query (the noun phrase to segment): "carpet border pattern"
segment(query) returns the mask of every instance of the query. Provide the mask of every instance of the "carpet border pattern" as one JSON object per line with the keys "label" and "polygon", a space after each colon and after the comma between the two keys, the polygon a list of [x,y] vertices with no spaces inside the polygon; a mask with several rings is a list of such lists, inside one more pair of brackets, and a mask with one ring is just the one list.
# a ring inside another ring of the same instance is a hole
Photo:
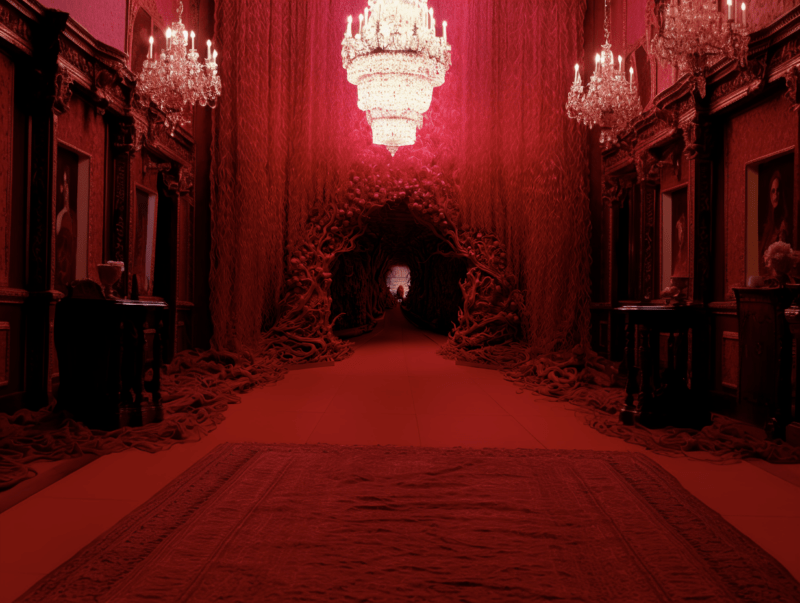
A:
{"label": "carpet border pattern", "polygon": [[774,558],[684,488],[679,481],[654,461],[638,452],[565,450],[437,448],[380,446],[357,446],[240,443],[225,443],[217,446],[123,519],[37,583],[18,599],[18,603],[54,601],[85,601],[115,600],[115,586],[126,582],[125,577],[161,545],[167,542],[204,505],[213,503],[216,494],[228,481],[243,473],[258,455],[271,451],[286,453],[296,450],[303,453],[336,454],[365,451],[371,454],[412,455],[431,455],[468,457],[499,456],[514,458],[593,459],[606,461],[643,501],[662,517],[664,524],[684,539],[717,574],[736,597],[731,601],[800,601],[800,583]]}

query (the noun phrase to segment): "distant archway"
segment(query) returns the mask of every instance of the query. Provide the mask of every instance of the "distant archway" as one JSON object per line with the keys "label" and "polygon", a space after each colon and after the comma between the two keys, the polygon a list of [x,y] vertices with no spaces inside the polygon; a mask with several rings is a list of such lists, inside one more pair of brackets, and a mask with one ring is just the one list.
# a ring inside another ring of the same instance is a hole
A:
{"label": "distant archway", "polygon": [[[409,266],[396,264],[389,268],[386,277],[386,284],[390,292],[394,294],[399,298],[406,298],[409,292],[411,284],[411,272]],[[402,289],[397,289],[402,286]]]}
{"label": "distant archway", "polygon": [[[334,335],[331,319],[331,298],[332,268],[339,257],[355,250],[359,240],[367,231],[370,221],[383,210],[401,209],[408,213],[413,221],[432,235],[431,257],[457,258],[466,265],[466,274],[461,284],[464,303],[458,314],[458,322],[449,334],[450,343],[457,348],[471,349],[519,340],[521,333],[519,312],[522,301],[522,294],[516,287],[516,277],[508,270],[505,248],[494,235],[462,227],[454,202],[455,185],[438,166],[429,166],[412,159],[402,163],[361,164],[354,167],[346,184],[328,200],[318,200],[310,212],[303,241],[289,251],[284,292],[280,302],[278,320],[266,335],[265,342],[283,361],[291,363],[343,359],[351,353],[351,346]],[[382,291],[388,296],[388,289],[380,283]]]}

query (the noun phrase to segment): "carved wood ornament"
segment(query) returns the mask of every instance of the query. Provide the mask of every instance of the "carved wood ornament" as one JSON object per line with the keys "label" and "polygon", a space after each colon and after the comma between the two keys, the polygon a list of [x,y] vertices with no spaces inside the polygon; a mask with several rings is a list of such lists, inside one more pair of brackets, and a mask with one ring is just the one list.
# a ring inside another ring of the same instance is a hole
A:
{"label": "carved wood ornament", "polygon": [[796,66],[792,66],[784,76],[787,89],[783,96],[791,103],[791,110],[795,112],[800,108],[800,103],[798,103],[798,76],[800,76],[800,69]]}

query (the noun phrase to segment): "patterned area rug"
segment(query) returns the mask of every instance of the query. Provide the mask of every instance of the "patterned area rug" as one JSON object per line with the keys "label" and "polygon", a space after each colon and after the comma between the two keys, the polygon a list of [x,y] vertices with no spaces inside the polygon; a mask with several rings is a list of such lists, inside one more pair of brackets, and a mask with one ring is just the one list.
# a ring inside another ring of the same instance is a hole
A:
{"label": "patterned area rug", "polygon": [[780,564],[690,494],[669,474],[640,453],[565,451],[221,444],[141,507],[41,581],[18,600],[27,602],[54,601],[238,601],[474,601],[665,602],[800,601],[800,585]]}

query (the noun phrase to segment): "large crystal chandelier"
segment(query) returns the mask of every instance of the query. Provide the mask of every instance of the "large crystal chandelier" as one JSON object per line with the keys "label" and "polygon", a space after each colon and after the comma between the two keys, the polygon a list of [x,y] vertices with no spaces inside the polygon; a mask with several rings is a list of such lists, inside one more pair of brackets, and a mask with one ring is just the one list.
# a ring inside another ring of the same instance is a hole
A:
{"label": "large crystal chandelier", "polygon": [[746,21],[746,3],[741,3],[741,20],[737,20],[734,9],[733,0],[727,0],[727,19],[717,8],[717,0],[668,0],[658,5],[659,29],[651,41],[650,52],[664,64],[670,64],[677,67],[682,74],[687,72],[692,74],[701,97],[705,97],[706,82],[705,77],[707,67],[724,57],[736,59],[742,67],[746,64],[749,40]]}
{"label": "large crystal chandelier", "polygon": [[[217,51],[212,49],[210,40],[207,41],[207,53],[204,66],[200,62],[199,54],[195,47],[195,33],[186,30],[181,20],[183,6],[181,1],[177,10],[179,20],[166,30],[166,49],[162,51],[158,60],[153,59],[153,36],[149,40],[150,46],[148,56],[138,77],[138,91],[145,98],[149,98],[165,115],[165,126],[172,135],[176,127],[188,124],[191,120],[191,111],[196,103],[205,106],[215,107],[217,98],[221,91],[221,83],[217,71]],[[191,48],[188,47],[191,39]]]}
{"label": "large crystal chandelier", "polygon": [[568,116],[577,120],[590,128],[597,124],[601,129],[600,140],[601,144],[614,144],[618,139],[619,135],[629,127],[633,119],[641,113],[641,105],[638,94],[634,86],[634,69],[630,67],[630,78],[626,80],[623,68],[623,58],[618,56],[618,67],[616,67],[610,41],[608,6],[605,2],[605,41],[601,48],[601,52],[595,56],[595,70],[589,81],[588,88],[585,94],[579,70],[579,65],[575,64],[575,77],[569,93],[566,108]]}
{"label": "large crystal chandelier", "polygon": [[353,18],[348,17],[342,52],[343,65],[347,72],[348,81],[358,86],[358,108],[366,112],[373,135],[373,144],[385,145],[393,156],[399,146],[414,145],[417,128],[422,126],[422,115],[430,106],[433,88],[444,83],[445,75],[451,64],[451,48],[447,42],[447,22],[442,22],[443,36],[437,37],[433,8],[428,8],[426,0],[368,0],[368,6],[358,18],[358,31],[353,35]]}

